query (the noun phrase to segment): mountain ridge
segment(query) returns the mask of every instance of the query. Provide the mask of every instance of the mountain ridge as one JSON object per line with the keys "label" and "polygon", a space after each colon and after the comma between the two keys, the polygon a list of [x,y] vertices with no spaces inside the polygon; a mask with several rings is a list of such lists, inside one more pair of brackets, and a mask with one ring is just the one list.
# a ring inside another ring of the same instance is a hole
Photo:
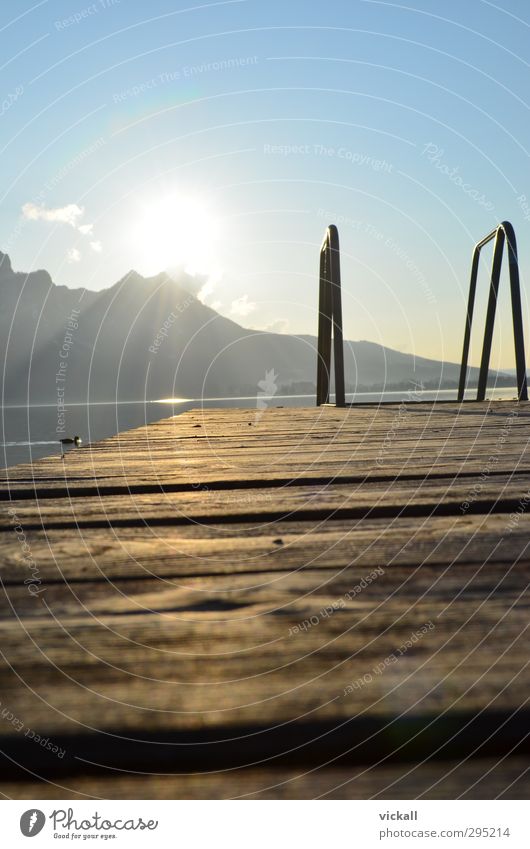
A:
{"label": "mountain ridge", "polygon": [[[285,390],[314,392],[317,339],[309,334],[296,336],[246,328],[202,303],[192,291],[197,288],[196,280],[183,272],[177,278],[164,272],[145,278],[133,269],[113,285],[96,292],[80,287],[58,286],[44,268],[27,273],[13,270],[9,255],[0,252],[0,294],[3,306],[0,316],[0,350],[3,360],[2,403],[54,403],[60,385],[68,401],[136,400],[169,397],[226,397],[258,394],[258,385],[267,373],[275,376],[272,395]],[[457,385],[459,365],[406,354],[367,340],[344,342],[347,390]],[[470,383],[475,382],[479,369],[470,369]],[[62,372],[64,386],[57,383],[57,374]]]}

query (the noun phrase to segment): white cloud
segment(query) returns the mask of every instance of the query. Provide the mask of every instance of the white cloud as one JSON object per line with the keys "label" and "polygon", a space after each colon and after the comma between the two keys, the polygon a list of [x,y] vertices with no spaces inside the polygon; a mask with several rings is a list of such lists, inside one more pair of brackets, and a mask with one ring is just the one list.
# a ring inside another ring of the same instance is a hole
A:
{"label": "white cloud", "polygon": [[50,208],[40,207],[32,202],[28,202],[22,206],[22,212],[25,218],[29,220],[42,220],[50,222],[56,222],[69,224],[75,228],[78,227],[77,221],[84,213],[84,209],[75,204],[69,204],[63,207],[57,208]]}
{"label": "white cloud", "polygon": [[216,286],[222,279],[223,273],[220,269],[215,269],[210,273],[198,292],[197,295],[198,300],[205,304],[206,304],[209,297],[214,291]]}
{"label": "white cloud", "polygon": [[253,312],[256,308],[256,303],[249,301],[247,293],[241,297],[233,301],[231,307],[230,311],[232,315],[236,315],[242,317],[246,316]]}
{"label": "white cloud", "polygon": [[[81,207],[74,203],[56,208],[47,208],[43,206],[39,206],[31,201],[23,205],[22,210],[23,215],[27,220],[48,222],[66,224],[71,226],[84,236],[93,236],[93,229],[94,225],[92,223],[84,224],[80,223],[85,211],[83,207]],[[80,253],[74,249],[68,252],[69,262],[78,262],[80,259]],[[94,240],[91,244],[92,249],[97,252],[101,252],[102,248],[100,241]],[[73,258],[75,250],[77,256]]]}
{"label": "white cloud", "polygon": [[222,301],[218,300],[215,300],[210,306],[212,310],[217,311],[219,310],[222,305]]}
{"label": "white cloud", "polygon": [[289,319],[282,318],[273,321],[261,329],[267,332],[276,333],[287,333],[289,330]]}
{"label": "white cloud", "polygon": [[78,263],[81,259],[81,255],[80,251],[76,248],[70,248],[67,253],[67,258],[69,263]]}
{"label": "white cloud", "polygon": [[214,284],[212,280],[208,279],[202,286],[197,293],[196,298],[204,304],[206,303],[207,299],[213,292],[214,288]]}

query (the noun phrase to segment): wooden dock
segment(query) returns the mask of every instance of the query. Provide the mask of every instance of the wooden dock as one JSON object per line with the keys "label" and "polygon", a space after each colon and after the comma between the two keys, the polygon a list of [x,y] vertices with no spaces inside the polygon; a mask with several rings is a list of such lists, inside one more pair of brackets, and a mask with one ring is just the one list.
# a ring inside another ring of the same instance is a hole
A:
{"label": "wooden dock", "polygon": [[530,540],[530,404],[512,402],[462,404],[415,403],[338,409],[196,410],[76,450],[2,473],[0,649],[3,661],[0,714],[0,792],[10,798],[526,798],[529,792],[528,551]]}

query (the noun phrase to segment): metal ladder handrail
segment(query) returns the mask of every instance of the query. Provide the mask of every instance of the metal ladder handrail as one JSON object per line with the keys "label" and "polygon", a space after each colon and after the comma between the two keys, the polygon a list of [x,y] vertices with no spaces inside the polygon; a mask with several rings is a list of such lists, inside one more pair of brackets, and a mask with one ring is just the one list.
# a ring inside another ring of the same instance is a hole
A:
{"label": "metal ladder handrail", "polygon": [[528,396],[520,288],[517,247],[514,229],[510,222],[504,221],[475,245],[473,252],[468,302],[457,401],[463,401],[466,386],[470,340],[481,249],[492,240],[495,239],[490,281],[490,286],[478,383],[476,401],[483,401],[485,397],[492,343],[497,300],[505,242],[507,242],[515,352],[518,397],[519,401],[528,400]]}
{"label": "metal ladder handrail", "polygon": [[[492,343],[497,300],[505,244],[507,241],[518,394],[519,401],[528,401],[528,395],[517,247],[514,229],[510,222],[504,221],[475,245],[473,252],[469,294],[457,401],[463,403],[466,385],[469,351],[480,255],[481,249],[495,238],[488,303],[476,400],[483,401],[485,397]],[[333,340],[335,391],[335,406],[346,407],[345,392],[339,237],[337,227],[333,224],[328,226],[320,249],[317,383],[316,406],[330,403],[331,352]],[[435,403],[446,403],[442,400]]]}
{"label": "metal ladder handrail", "polygon": [[337,226],[328,225],[320,251],[319,286],[318,356],[317,363],[317,406],[329,403],[330,391],[331,358],[332,336],[333,338],[335,396],[336,406],[345,407],[344,355],[343,346],[341,289],[339,237]]}

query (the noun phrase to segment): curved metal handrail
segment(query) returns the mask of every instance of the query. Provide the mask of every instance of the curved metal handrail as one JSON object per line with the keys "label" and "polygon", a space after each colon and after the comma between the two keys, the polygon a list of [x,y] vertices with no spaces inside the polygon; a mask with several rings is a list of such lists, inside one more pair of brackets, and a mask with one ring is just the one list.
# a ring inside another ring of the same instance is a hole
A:
{"label": "curved metal handrail", "polygon": [[[508,248],[508,256],[518,395],[520,401],[528,401],[528,394],[517,247],[514,229],[510,222],[504,221],[474,246],[463,348],[459,380],[458,401],[462,403],[465,394],[472,323],[481,249],[495,238],[488,303],[476,400],[483,401],[485,397],[490,360],[498,292],[505,244]],[[336,225],[328,225],[320,251],[317,383],[317,405],[328,404],[330,396],[331,356],[333,342],[335,388],[336,406],[345,406],[344,355],[343,346],[340,261],[339,237]]]}
{"label": "curved metal handrail", "polygon": [[319,288],[318,352],[317,369],[317,406],[329,403],[330,387],[332,335],[333,339],[335,395],[336,406],[345,406],[344,358],[343,347],[341,289],[339,238],[337,227],[332,224],[327,228],[320,251]]}
{"label": "curved metal handrail", "polygon": [[528,400],[528,396],[520,288],[517,247],[514,229],[510,222],[504,221],[474,246],[473,252],[469,294],[466,318],[458,394],[458,401],[463,401],[466,385],[470,342],[480,255],[482,249],[486,244],[495,239],[487,310],[476,400],[481,402],[485,397],[492,343],[497,300],[505,241],[508,246],[508,255],[517,380],[518,400]]}

